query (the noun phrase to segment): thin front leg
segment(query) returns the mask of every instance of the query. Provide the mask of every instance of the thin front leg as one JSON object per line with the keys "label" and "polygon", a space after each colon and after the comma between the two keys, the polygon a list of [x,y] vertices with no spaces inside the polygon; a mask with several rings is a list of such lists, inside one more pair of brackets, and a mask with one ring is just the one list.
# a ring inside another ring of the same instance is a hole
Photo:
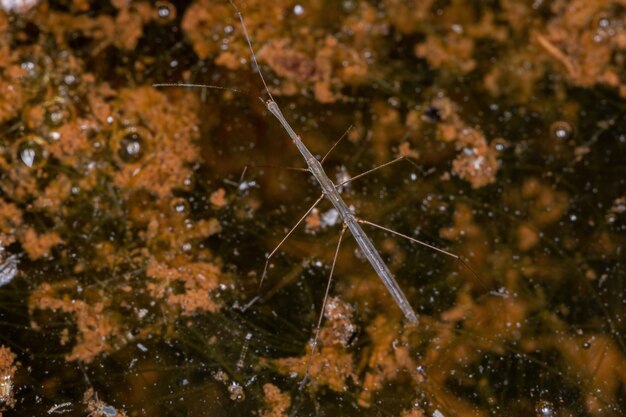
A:
{"label": "thin front leg", "polygon": [[333,260],[326,288],[321,311],[319,316],[315,333],[314,339],[311,345],[311,351],[308,359],[304,378],[300,383],[300,389],[303,388],[307,381],[312,364],[317,345],[321,331],[321,325],[326,307],[331,286],[333,274],[341,244],[347,225],[344,223],[340,234]]}
{"label": "thin front leg", "polygon": [[309,214],[324,197],[323,193],[315,202],[298,221],[289,231],[285,236],[279,243],[270,253],[270,254],[266,256],[266,261],[261,278],[259,285],[259,291],[266,277],[269,264],[271,258],[277,251],[280,247]]}

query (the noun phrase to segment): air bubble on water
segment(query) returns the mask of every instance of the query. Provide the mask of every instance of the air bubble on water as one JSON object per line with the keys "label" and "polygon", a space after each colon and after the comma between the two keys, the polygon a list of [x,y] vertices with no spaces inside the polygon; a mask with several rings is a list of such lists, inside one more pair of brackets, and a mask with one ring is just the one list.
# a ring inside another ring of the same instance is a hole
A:
{"label": "air bubble on water", "polygon": [[495,151],[496,152],[501,153],[505,151],[508,145],[508,143],[505,139],[501,138],[495,138],[490,144],[491,149]]}
{"label": "air bubble on water", "polygon": [[77,78],[75,75],[71,74],[66,74],[63,79],[65,84],[69,85],[73,85],[76,84],[77,80]]}
{"label": "air bubble on water", "polygon": [[458,34],[462,34],[464,30],[463,31],[463,26],[458,24],[452,24],[451,27],[452,31]]}
{"label": "air bubble on water", "polygon": [[568,122],[564,121],[555,121],[550,127],[550,131],[552,136],[557,139],[561,140],[565,140],[570,139],[573,134],[573,130],[571,126]]}
{"label": "air bubble on water", "polygon": [[21,160],[29,167],[33,168],[32,167],[34,163],[35,157],[35,151],[31,148],[25,148],[21,150],[20,155]]}
{"label": "air bubble on water", "polygon": [[168,1],[157,1],[155,5],[157,18],[157,22],[161,24],[166,24],[172,22],[176,17],[177,13],[176,8],[173,4]]}
{"label": "air bubble on water", "polygon": [[535,408],[536,413],[537,417],[553,417],[555,416],[555,412],[554,407],[552,403],[548,401],[541,401],[539,402],[538,402]]}
{"label": "air bubble on water", "polygon": [[29,135],[17,142],[17,151],[16,149],[17,156],[27,167],[32,168],[36,167],[44,162],[47,155],[47,153],[43,147],[44,141],[40,137]]}
{"label": "air bubble on water", "polygon": [[20,66],[21,68],[29,73],[29,75],[33,75],[34,71],[36,67],[35,63],[31,61],[25,61],[20,64]]}
{"label": "air bubble on water", "polygon": [[140,160],[144,156],[146,144],[147,143],[146,139],[149,135],[149,132],[145,129],[134,127],[130,127],[125,129],[117,135],[113,142],[113,146],[117,148],[117,154],[122,161],[128,163],[134,163]]}
{"label": "air bubble on water", "polygon": [[171,205],[172,211],[177,214],[184,214],[188,212],[189,210],[189,205],[185,199],[183,198],[176,198],[172,201]]}
{"label": "air bubble on water", "polygon": [[55,98],[44,103],[45,115],[45,120],[50,127],[56,128],[70,121],[73,117],[73,112],[70,104],[66,98],[62,97],[55,97]]}
{"label": "air bubble on water", "polygon": [[302,5],[298,4],[296,4],[293,8],[293,13],[297,16],[302,16],[304,13],[304,8]]}

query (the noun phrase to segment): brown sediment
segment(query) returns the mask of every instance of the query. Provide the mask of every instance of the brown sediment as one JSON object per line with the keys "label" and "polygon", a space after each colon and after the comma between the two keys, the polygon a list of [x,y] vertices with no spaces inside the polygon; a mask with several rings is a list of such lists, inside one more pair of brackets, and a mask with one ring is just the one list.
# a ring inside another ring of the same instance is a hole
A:
{"label": "brown sediment", "polygon": [[[217,289],[220,282],[221,272],[216,265],[209,263],[186,263],[178,267],[171,267],[150,258],[145,274],[153,280],[147,284],[148,292],[156,299],[166,300],[168,304],[179,308],[182,315],[189,316],[201,311],[214,312],[218,310],[219,306],[212,293]],[[179,293],[176,289],[177,283],[181,283],[184,288]]]}
{"label": "brown sediment", "polygon": [[0,198],[0,245],[5,247],[15,242],[16,240],[16,232],[23,222],[21,210],[14,204],[7,202]]}
{"label": "brown sediment", "polygon": [[319,209],[315,208],[311,212],[305,219],[305,229],[309,232],[314,233],[319,230],[322,226],[321,218],[320,214]]}
{"label": "brown sediment", "polygon": [[617,50],[623,50],[626,45],[626,28],[623,22],[626,15],[620,1],[588,2],[578,0],[571,2],[556,2],[551,8],[556,14],[555,18],[547,25],[544,34],[536,34],[537,40],[550,56],[563,65],[569,79],[574,85],[583,86],[591,86],[595,84],[601,84],[615,89],[622,97],[626,97],[626,83],[624,67],[615,54]]}
{"label": "brown sediment", "polygon": [[442,38],[437,35],[428,36],[424,42],[416,45],[415,50],[415,54],[419,57],[425,58],[433,68],[444,69],[450,69],[464,73],[468,73],[475,69],[476,65],[476,61],[471,57],[473,56],[474,42],[469,38],[460,36],[453,32]]}
{"label": "brown sediment", "polygon": [[36,260],[43,257],[45,258],[51,256],[51,249],[55,246],[63,243],[63,241],[59,234],[55,232],[50,232],[39,234],[32,228],[27,228],[24,233],[20,238],[21,245],[32,260]]}
{"label": "brown sediment", "polygon": [[539,234],[531,225],[523,223],[519,225],[517,231],[519,243],[518,244],[519,249],[524,252],[529,250],[536,246],[539,242]]}
{"label": "brown sediment", "polygon": [[606,404],[618,401],[621,394],[621,389],[626,383],[626,357],[622,349],[609,336],[598,334],[586,334],[582,336],[567,334],[563,334],[555,337],[539,339],[536,343],[529,346],[534,348],[555,349],[561,354],[563,359],[568,365],[567,373],[570,378],[584,381],[584,404],[587,412],[592,415],[601,415]]}
{"label": "brown sediment", "polygon": [[0,345],[0,417],[1,417],[4,410],[14,408],[16,402],[14,396],[14,383],[15,385],[14,377],[18,367],[19,363],[16,362],[16,355],[7,346]]}
{"label": "brown sediment", "polygon": [[321,329],[319,340],[323,346],[337,345],[347,347],[350,340],[357,330],[357,326],[354,323],[354,308],[349,304],[338,297],[329,297],[326,303],[324,315],[326,322]]}
{"label": "brown sediment", "polygon": [[[50,310],[54,312],[61,312],[70,314],[74,320],[78,331],[75,337],[75,341],[70,352],[65,355],[66,360],[71,361],[77,360],[88,363],[92,361],[101,353],[110,351],[113,345],[122,339],[119,321],[115,312],[110,309],[110,301],[104,298],[105,294],[101,291],[93,293],[94,301],[90,302],[75,298],[71,294],[75,292],[78,285],[74,280],[57,281],[53,284],[45,283],[32,292],[29,298],[29,311],[32,316],[37,310]],[[60,339],[61,344],[67,344],[68,338],[67,333],[62,333]],[[36,322],[32,322],[33,327],[37,328],[42,326]]]}
{"label": "brown sediment", "polygon": [[626,214],[626,196],[615,198],[605,217],[608,223],[615,223],[620,217],[624,219],[624,214]]}
{"label": "brown sediment", "polygon": [[86,163],[91,159],[92,148],[85,131],[82,127],[87,121],[83,120],[72,120],[59,127],[57,131],[59,139],[52,142],[47,148],[52,155],[68,166],[72,166],[79,167]]}
{"label": "brown sediment", "polygon": [[408,142],[402,142],[398,147],[398,153],[397,151],[398,156],[411,158],[416,160],[419,159],[420,154],[417,150],[412,148],[411,144]]}
{"label": "brown sediment", "polygon": [[68,176],[63,174],[60,174],[50,181],[50,182],[42,192],[36,199],[33,204],[37,209],[50,212],[59,210],[63,206],[63,202],[69,197],[72,191],[72,182]]}
{"label": "brown sediment", "polygon": [[326,320],[321,329],[318,341],[319,350],[311,358],[311,345],[308,345],[304,357],[286,358],[268,361],[281,373],[289,375],[294,373],[304,378],[307,371],[310,378],[317,384],[326,386],[337,392],[347,391],[349,382],[358,383],[358,378],[354,371],[353,354],[346,351],[349,341],[358,328],[353,322],[353,307],[336,297],[328,299],[324,316]]}
{"label": "brown sediment", "polygon": [[406,410],[402,412],[401,417],[425,417],[426,415],[424,411],[420,408],[416,406],[416,407],[411,408],[410,410]]}
{"label": "brown sediment", "polygon": [[538,179],[533,177],[528,177],[523,183],[521,191],[521,197],[525,200],[530,201],[529,208],[529,214],[532,221],[539,226],[544,227],[556,223],[564,214],[568,207],[569,197],[565,191],[554,190],[553,187],[543,183]]}
{"label": "brown sediment", "polygon": [[98,395],[93,388],[89,388],[83,395],[83,403],[85,406],[85,410],[89,413],[89,417],[127,417],[126,413],[122,410],[119,410],[103,401],[104,400],[99,399]]}
{"label": "brown sediment", "polygon": [[[309,370],[310,379],[319,385],[326,386],[332,390],[338,392],[345,392],[348,388],[349,381],[356,382],[358,379],[354,371],[353,356],[351,353],[347,353],[343,347],[337,346],[322,346],[313,357]],[[308,361],[311,356],[309,345],[303,357],[283,358],[269,361],[279,373],[287,375],[294,373],[303,378],[306,374]]]}
{"label": "brown sediment", "polygon": [[211,192],[210,198],[210,202],[215,206],[220,208],[225,206],[227,203],[227,201],[225,197],[226,193],[224,189],[220,188],[212,193]]}
{"label": "brown sediment", "polygon": [[[306,25],[301,26],[296,36],[284,36],[280,29],[289,21],[284,17],[293,7],[293,3],[281,1],[271,5],[247,4],[245,16],[246,24],[261,63],[266,64],[278,75],[284,77],[280,87],[271,86],[274,94],[295,95],[304,88],[310,89],[319,102],[328,103],[341,99],[340,90],[343,85],[360,85],[366,83],[370,76],[370,71],[361,51],[367,48],[375,52],[377,46],[370,44],[376,37],[370,37],[373,32],[380,36],[388,29],[388,25],[377,15],[375,7],[362,5],[358,9],[359,17],[347,16],[341,26],[353,33],[353,42],[338,41],[336,37],[324,33]],[[241,31],[232,29],[238,28],[238,22],[229,3],[212,4],[205,0],[193,3],[187,10],[183,18],[182,28],[190,40],[196,53],[203,59],[212,59],[217,63],[232,69],[239,67],[241,63],[249,61],[249,50]],[[312,1],[304,5],[309,20],[315,26],[325,24],[325,10],[318,1]],[[221,51],[219,44],[228,45],[228,50]]]}
{"label": "brown sediment", "polygon": [[404,127],[402,123],[400,111],[392,107],[389,103],[381,101],[376,101],[371,104],[371,109],[375,122],[370,131],[372,136],[373,141],[372,146],[378,159],[376,162],[380,164],[387,162],[391,159],[391,145],[399,144],[404,135]]}
{"label": "brown sediment", "polygon": [[[455,253],[459,254],[463,257],[472,254],[469,260],[472,270],[487,263],[490,255],[490,246],[485,243],[486,239],[485,231],[477,224],[472,209],[469,205],[462,203],[458,203],[455,207],[453,218],[453,226],[439,229],[439,236],[445,239],[459,243],[455,249]],[[491,277],[487,276],[476,276],[464,266],[458,264],[458,270],[472,287],[484,289]]]}
{"label": "brown sediment", "polygon": [[462,179],[469,182],[473,189],[480,188],[495,182],[500,163],[497,159],[496,151],[488,144],[484,135],[481,131],[467,125],[460,117],[458,106],[446,97],[438,97],[432,101],[432,106],[438,110],[441,121],[437,126],[440,139],[445,142],[453,142],[458,153],[452,164],[452,172]]}
{"label": "brown sediment", "polygon": [[289,414],[287,412],[292,402],[290,394],[281,392],[279,388],[270,383],[263,384],[264,400],[266,407],[260,414],[264,417],[285,417]]}
{"label": "brown sediment", "polygon": [[452,227],[444,228],[439,231],[439,234],[442,238],[450,240],[457,240],[464,237],[471,238],[475,238],[481,234],[481,230],[475,222],[471,207],[465,204],[461,203],[456,206],[453,218],[454,225]]}
{"label": "brown sediment", "polygon": [[288,39],[283,39],[265,44],[259,51],[258,56],[263,59],[278,76],[299,81],[314,79],[317,77],[317,70],[314,61],[309,58],[304,54],[290,48],[290,44]]}
{"label": "brown sediment", "polygon": [[363,407],[368,407],[371,405],[372,395],[379,391],[385,382],[397,380],[404,370],[410,370],[415,368],[413,361],[410,356],[407,345],[403,343],[402,339],[398,340],[398,335],[401,334],[401,323],[396,319],[387,317],[386,315],[378,315],[366,329],[372,341],[371,351],[366,363],[366,371],[363,379],[362,390],[358,398],[359,405]]}
{"label": "brown sediment", "polygon": [[[115,132],[111,151],[117,154],[124,151],[120,142],[128,135],[137,135],[142,153],[136,162],[131,159],[126,161],[121,160],[113,179],[116,185],[125,189],[146,189],[161,198],[169,197],[173,189],[178,187],[184,189],[191,175],[191,163],[197,161],[199,154],[198,148],[192,141],[196,136],[194,128],[197,122],[196,114],[193,110],[197,104],[195,97],[191,94],[175,110],[171,108],[165,95],[150,87],[121,90],[112,111],[130,125]],[[145,129],[141,128],[144,123]]]}

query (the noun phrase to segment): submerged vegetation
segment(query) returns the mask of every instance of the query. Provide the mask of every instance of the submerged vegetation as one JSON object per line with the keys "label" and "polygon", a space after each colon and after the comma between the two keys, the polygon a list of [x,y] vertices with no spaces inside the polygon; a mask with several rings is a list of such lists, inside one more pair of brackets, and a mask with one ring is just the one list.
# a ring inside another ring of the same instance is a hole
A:
{"label": "submerged vegetation", "polygon": [[[320,337],[306,386],[300,389],[339,231],[337,215],[326,204],[313,211],[273,258],[266,282],[258,289],[265,257],[321,193],[309,175],[279,168],[305,166],[285,134],[257,97],[265,95],[234,9],[227,0],[161,1],[49,0],[0,11],[0,415],[176,416],[290,415],[489,416],[618,416],[626,414],[626,274],[624,250],[626,237],[626,3],[621,0],[490,1],[378,0],[243,1],[239,4],[270,88],[285,114],[314,154],[323,156],[352,124],[324,165],[338,182],[403,155],[409,159],[342,186],[345,198],[363,218],[462,256],[476,270],[477,277],[450,258],[374,228],[367,230],[420,316],[418,325],[409,325],[349,237],[341,246]],[[203,83],[225,89],[153,88],[152,83]]]}

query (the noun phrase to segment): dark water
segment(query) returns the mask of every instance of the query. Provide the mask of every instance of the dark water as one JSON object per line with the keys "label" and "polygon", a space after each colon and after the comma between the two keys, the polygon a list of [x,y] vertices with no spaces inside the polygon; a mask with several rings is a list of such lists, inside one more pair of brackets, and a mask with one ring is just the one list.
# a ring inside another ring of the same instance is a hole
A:
{"label": "dark water", "polygon": [[[207,0],[175,3],[49,2],[20,14],[0,14],[0,238],[3,262],[19,259],[17,275],[4,273],[0,290],[0,345],[11,350],[0,363],[0,409],[4,415],[183,416],[289,415],[456,416],[618,416],[626,413],[626,378],[624,245],[626,241],[626,75],[623,69],[624,8],[618,4],[490,2],[486,3],[385,1],[241,3],[264,74],[285,115],[314,154],[321,156],[353,125],[324,163],[331,178],[359,174],[408,152],[411,162],[402,161],[355,181],[342,194],[359,216],[463,257],[475,274],[450,257],[374,228],[366,228],[421,319],[417,327],[404,324],[401,313],[347,234],[341,244],[330,294],[339,309],[327,314],[307,385],[300,387],[340,230],[326,201],[319,206],[320,226],[311,217],[276,252],[263,285],[258,289],[266,257],[321,193],[309,174],[288,169],[306,166],[258,97],[266,98],[231,5]],[[238,90],[153,88],[151,83],[181,80]]]}

